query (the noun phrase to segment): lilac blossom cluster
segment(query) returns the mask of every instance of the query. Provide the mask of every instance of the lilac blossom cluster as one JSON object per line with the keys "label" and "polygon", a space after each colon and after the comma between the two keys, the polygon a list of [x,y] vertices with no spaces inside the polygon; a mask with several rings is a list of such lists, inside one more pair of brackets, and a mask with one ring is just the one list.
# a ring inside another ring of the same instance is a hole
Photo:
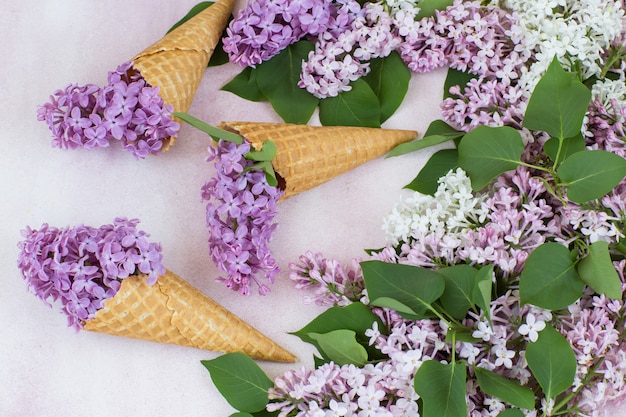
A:
{"label": "lilac blossom cluster", "polygon": [[401,39],[394,31],[392,18],[382,5],[378,3],[367,3],[352,18],[351,25],[338,34],[328,33],[320,35],[315,45],[315,50],[310,52],[307,61],[303,62],[299,85],[315,96],[322,99],[336,96],[340,93],[351,89],[349,84],[363,76],[369,72],[369,60],[386,57],[400,45]]}
{"label": "lilac blossom cluster", "polygon": [[202,187],[202,197],[206,202],[206,223],[209,230],[209,252],[216,266],[227,275],[217,279],[227,287],[244,295],[250,294],[251,285],[256,284],[259,294],[264,295],[270,293],[270,288],[260,280],[258,275],[262,274],[272,284],[279,269],[276,261],[272,256],[269,244],[277,223],[273,222],[276,212],[276,204],[282,193],[279,188],[268,184],[264,170],[250,169],[253,162],[244,157],[250,150],[250,143],[246,140],[240,145],[220,140],[215,147],[209,147],[209,156],[206,161],[215,161],[216,174]]}
{"label": "lilac blossom cluster", "polygon": [[58,228],[43,224],[38,230],[27,227],[22,233],[24,240],[18,243],[19,251],[18,266],[31,292],[51,307],[51,302],[61,302],[61,310],[67,317],[69,326],[79,329],[101,309],[106,301],[114,296],[120,288],[122,280],[132,275],[145,274],[148,285],[152,285],[166,272],[162,262],[161,245],[149,242],[147,233],[137,229],[138,219],[116,218],[112,224],[103,225],[98,228],[82,226]]}
{"label": "lilac blossom cluster", "polygon": [[497,7],[483,6],[478,2],[464,2],[456,0],[452,6],[438,12],[432,17],[415,20],[416,10],[407,9],[396,13],[396,27],[403,40],[399,48],[401,56],[411,70],[418,73],[431,71],[445,66],[477,76],[465,86],[452,86],[449,97],[441,103],[443,119],[456,128],[467,131],[479,125],[500,126],[505,125],[520,126],[527,100],[525,90],[516,85],[521,73],[532,56],[525,44],[525,32],[517,16]]}
{"label": "lilac blossom cluster", "polygon": [[[532,375],[525,358],[526,345],[537,340],[540,333],[548,324],[559,330],[574,349],[577,365],[575,380],[567,392],[577,405],[577,416],[593,416],[595,410],[626,395],[626,342],[623,328],[626,318],[626,305],[623,301],[607,299],[589,292],[566,309],[554,313],[528,304],[521,306],[518,291],[510,289],[490,303],[490,321],[471,311],[462,323],[471,329],[476,342],[457,341],[454,347],[455,355],[472,365],[489,370],[527,386],[532,382]],[[451,345],[446,339],[448,324],[437,319],[407,320],[392,310],[373,307],[372,311],[382,319],[386,329],[379,329],[377,322],[366,333],[372,345],[388,359],[364,366],[325,364],[312,371],[304,369],[290,371],[276,378],[274,387],[270,389],[269,411],[279,411],[281,416],[307,416],[358,415],[363,410],[372,411],[378,416],[419,416],[413,384],[413,378],[423,362],[429,360],[448,361],[451,353]],[[336,260],[308,253],[292,266],[292,278],[297,284],[309,282],[304,288],[313,291],[321,297],[326,294],[326,300],[320,300],[320,305],[344,305],[348,297],[339,297],[334,288],[343,288],[345,275],[360,277],[361,273],[358,263],[343,266]],[[505,402],[486,394],[478,388],[473,368],[469,367],[466,390],[466,399],[469,417],[496,416],[505,409]],[[349,298],[368,303],[363,285],[350,287]],[[341,269],[343,274],[323,273],[324,279],[311,279],[313,269],[325,270],[325,265],[332,265],[334,270]],[[614,263],[622,282],[622,291],[626,290],[624,275],[626,260]],[[372,372],[376,375],[377,387],[368,393]],[[543,401],[541,410],[547,414],[555,404]],[[522,410],[526,416],[535,417],[536,411]]]}
{"label": "lilac blossom cluster", "polygon": [[320,0],[261,0],[248,2],[245,7],[238,12],[236,18],[232,20],[227,29],[227,34],[223,39],[224,50],[229,56],[230,61],[244,67],[253,67],[271,58],[288,46],[306,37],[313,37],[326,32],[332,33],[340,31],[350,22],[351,10],[359,4],[350,0],[342,0],[335,2],[331,2]]}
{"label": "lilac blossom cluster", "polygon": [[108,74],[108,84],[104,87],[89,84],[82,86],[71,84],[62,90],[58,90],[50,97],[50,101],[37,109],[37,120],[45,121],[53,134],[52,145],[64,149],[75,149],[79,147],[90,149],[108,147],[112,140],[120,141],[125,149],[129,151],[138,159],[161,152],[164,142],[177,135],[181,125],[172,119],[173,107],[164,103],[160,96],[158,86],[150,86],[140,74],[132,68],[132,62],[126,62]]}

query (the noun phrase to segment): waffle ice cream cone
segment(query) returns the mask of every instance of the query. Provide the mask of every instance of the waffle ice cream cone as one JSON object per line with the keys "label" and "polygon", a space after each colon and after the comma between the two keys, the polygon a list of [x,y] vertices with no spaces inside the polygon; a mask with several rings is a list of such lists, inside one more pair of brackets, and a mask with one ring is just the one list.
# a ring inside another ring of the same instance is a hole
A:
{"label": "waffle ice cream cone", "polygon": [[[133,59],[133,68],[141,74],[148,84],[154,87],[158,86],[164,102],[173,106],[175,112],[186,112],[190,107],[204,72],[227,23],[236,0],[220,0],[215,3],[172,31],[137,55]],[[167,150],[174,142],[176,138],[172,137],[165,143],[162,150]]]}
{"label": "waffle ice cream cone", "polygon": [[250,122],[222,122],[219,127],[239,134],[247,139],[255,149],[259,150],[267,140],[272,140],[276,145],[277,151],[272,163],[275,171],[280,178],[279,186],[284,189],[284,199],[317,186],[368,161],[387,153],[397,145],[415,139],[419,133],[415,131],[343,126],[313,126],[293,124]]}
{"label": "waffle ice cream cone", "polygon": [[168,270],[151,286],[147,285],[144,275],[132,276],[124,279],[120,289],[114,297],[106,301],[103,308],[96,313],[95,317],[84,324],[85,330],[163,343],[168,343],[219,352],[242,352],[255,359],[283,362],[296,362],[296,357],[281,347],[226,309],[175,274]]}

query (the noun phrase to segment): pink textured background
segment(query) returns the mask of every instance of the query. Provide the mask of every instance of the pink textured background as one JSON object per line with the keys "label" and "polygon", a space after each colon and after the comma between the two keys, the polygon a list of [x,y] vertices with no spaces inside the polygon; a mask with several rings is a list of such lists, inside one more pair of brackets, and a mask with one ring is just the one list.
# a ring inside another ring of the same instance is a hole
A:
{"label": "pink textured background", "polygon": [[[346,261],[364,255],[363,248],[382,246],[381,220],[401,196],[403,186],[413,178],[435,148],[390,160],[378,159],[313,190],[280,204],[278,219],[280,226],[272,245],[283,271],[268,297],[242,297],[213,282],[217,272],[207,255],[203,205],[200,199],[200,187],[212,174],[212,166],[204,162],[209,138],[186,125],[171,152],[139,162],[118,146],[98,151],[65,151],[51,148],[47,127],[35,119],[36,106],[45,102],[49,94],[71,82],[104,84],[108,72],[153,42],[190,9],[198,0],[87,1],[83,0],[24,0],[0,6],[0,114],[3,150],[0,156],[2,211],[0,218],[0,264],[2,285],[0,295],[0,417],[25,416],[146,416],[226,417],[234,411],[217,391],[199,360],[216,358],[217,353],[83,332],[75,333],[66,327],[65,319],[28,293],[16,267],[18,232],[27,225],[37,228],[44,222],[59,227],[81,223],[96,226],[111,222],[115,216],[140,217],[141,227],[164,245],[164,264],[298,356],[299,364],[259,363],[271,378],[293,367],[312,366],[312,348],[287,333],[301,328],[323,310],[316,306],[302,306],[301,297],[288,280],[288,264],[308,249]],[[268,103],[251,103],[218,89],[240,70],[231,64],[207,70],[190,112],[213,125],[226,120],[280,121]],[[406,101],[385,127],[413,129],[423,133],[430,122],[438,117],[445,70],[413,77]],[[626,415],[626,409],[609,411],[608,416]],[[319,124],[315,115],[310,124]]]}

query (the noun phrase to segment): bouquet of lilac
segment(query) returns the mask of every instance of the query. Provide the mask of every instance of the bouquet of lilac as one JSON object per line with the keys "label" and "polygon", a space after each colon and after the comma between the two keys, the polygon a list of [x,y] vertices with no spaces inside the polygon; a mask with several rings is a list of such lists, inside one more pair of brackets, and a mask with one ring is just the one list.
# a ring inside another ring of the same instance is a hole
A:
{"label": "bouquet of lilac", "polygon": [[214,262],[227,276],[218,278],[226,287],[245,295],[250,294],[250,287],[255,284],[260,295],[269,294],[270,288],[259,279],[260,274],[272,284],[279,270],[277,263],[270,250],[269,244],[274,231],[278,225],[273,221],[277,212],[276,204],[283,192],[277,187],[270,185],[263,170],[251,169],[255,162],[245,157],[250,153],[250,143],[244,140],[241,144],[221,140],[213,147],[209,147],[208,161],[214,161],[217,175],[211,178],[202,188],[202,197],[206,202],[206,223],[210,233],[209,244],[209,251]]}
{"label": "bouquet of lilac", "polygon": [[108,74],[108,84],[102,88],[92,84],[81,86],[71,84],[62,90],[58,90],[50,97],[50,101],[37,109],[37,120],[45,121],[53,134],[52,145],[64,149],[74,149],[81,147],[88,149],[108,147],[111,141],[117,140],[138,159],[154,154],[159,154],[166,140],[177,135],[181,125],[172,119],[173,106],[165,104],[163,99],[159,95],[159,88],[148,85],[141,75],[132,68],[132,62],[126,62]]}
{"label": "bouquet of lilac", "polygon": [[19,243],[20,252],[18,266],[32,293],[50,306],[50,302],[61,302],[61,312],[67,316],[68,325],[76,329],[81,329],[86,321],[93,319],[97,311],[101,309],[106,301],[115,296],[120,288],[122,281],[132,275],[145,274],[148,285],[153,285],[165,271],[162,261],[161,246],[156,243],[149,242],[147,233],[136,228],[140,220],[133,219],[116,218],[112,224],[103,225],[98,228],[83,225],[72,227],[58,228],[43,224],[38,230],[27,227],[22,233],[24,240]]}
{"label": "bouquet of lilac", "polygon": [[[445,142],[453,146],[436,152],[407,187],[407,194],[382,222],[388,241],[381,249],[367,250],[367,259],[346,264],[309,251],[290,266],[296,287],[310,291],[304,299],[330,308],[294,334],[317,348],[316,366],[286,372],[271,380],[251,361],[228,355],[204,363],[218,388],[235,408],[250,415],[299,416],[534,416],[599,416],[606,404],[626,398],[626,234],[626,135],[626,25],[623,2],[556,2],[551,8],[510,0],[501,7],[459,2],[415,23],[418,33],[434,32],[405,46],[406,55],[422,68],[450,67],[442,109],[443,120],[433,121],[423,139],[396,147],[395,156]],[[246,401],[235,401],[234,380],[255,381],[257,394]],[[241,371],[230,379],[215,371],[236,364]]]}

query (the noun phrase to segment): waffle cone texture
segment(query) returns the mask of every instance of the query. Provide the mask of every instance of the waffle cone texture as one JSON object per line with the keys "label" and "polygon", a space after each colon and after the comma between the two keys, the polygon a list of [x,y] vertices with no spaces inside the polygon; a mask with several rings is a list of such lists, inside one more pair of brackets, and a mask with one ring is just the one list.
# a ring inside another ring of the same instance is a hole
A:
{"label": "waffle cone texture", "polygon": [[280,178],[279,186],[284,189],[282,200],[317,186],[364,163],[383,155],[399,144],[409,141],[417,137],[418,131],[342,126],[313,126],[294,124],[250,122],[221,122],[220,127],[245,137],[255,150],[260,150],[267,140],[273,140],[277,149],[276,156],[272,161],[273,168]]}
{"label": "waffle cone texture", "polygon": [[[148,84],[154,87],[159,86],[160,94],[166,104],[172,105],[175,112],[188,112],[206,68],[231,14],[235,0],[220,0],[172,31],[137,55],[133,59],[133,68],[141,74]],[[167,150],[174,142],[175,138],[171,137],[168,142],[164,143],[163,150]]]}
{"label": "waffle cone texture", "polygon": [[103,308],[96,313],[95,317],[84,324],[85,330],[157,342],[174,344],[223,353],[242,352],[255,359],[282,362],[295,362],[297,358],[238,317],[169,270],[151,286],[147,285],[144,275],[131,276],[123,280],[120,290],[114,297],[106,301]]}

